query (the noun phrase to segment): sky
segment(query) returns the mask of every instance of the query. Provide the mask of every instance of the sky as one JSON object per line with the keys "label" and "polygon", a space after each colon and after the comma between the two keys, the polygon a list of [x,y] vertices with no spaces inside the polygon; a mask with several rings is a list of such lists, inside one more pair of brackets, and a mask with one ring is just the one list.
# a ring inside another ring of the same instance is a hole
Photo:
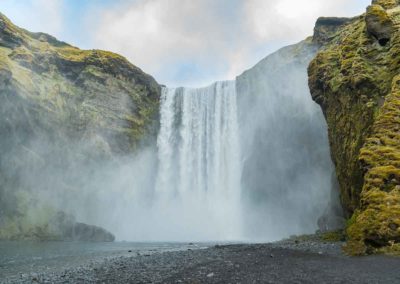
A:
{"label": "sky", "polygon": [[123,55],[134,64],[153,76],[160,83],[171,87],[182,86],[202,86],[218,80],[233,79],[245,70],[250,68],[267,55],[283,46],[297,42],[312,34],[316,19],[320,16],[355,16],[364,12],[372,0],[0,0],[0,11],[12,20],[17,25],[33,32],[45,32],[82,49],[102,49],[112,51]]}

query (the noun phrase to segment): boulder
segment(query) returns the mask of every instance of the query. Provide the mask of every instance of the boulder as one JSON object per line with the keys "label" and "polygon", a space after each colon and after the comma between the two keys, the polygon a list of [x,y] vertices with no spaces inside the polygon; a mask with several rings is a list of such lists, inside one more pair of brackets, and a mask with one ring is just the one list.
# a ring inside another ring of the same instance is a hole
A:
{"label": "boulder", "polygon": [[78,222],[76,222],[74,217],[65,213],[61,211],[59,211],[50,222],[49,226],[50,230],[50,234],[54,235],[56,239],[67,241],[73,241],[96,242],[112,242],[115,240],[115,236],[103,228],[99,227]]}

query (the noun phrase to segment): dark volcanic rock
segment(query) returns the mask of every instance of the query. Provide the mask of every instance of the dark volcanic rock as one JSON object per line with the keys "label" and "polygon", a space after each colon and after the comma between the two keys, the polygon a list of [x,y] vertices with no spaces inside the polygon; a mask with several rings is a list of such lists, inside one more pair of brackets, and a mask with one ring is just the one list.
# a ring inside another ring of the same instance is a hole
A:
{"label": "dark volcanic rock", "polygon": [[185,283],[345,283],[398,283],[400,278],[399,266],[400,259],[381,256],[373,256],[361,258],[352,258],[346,257],[340,253],[340,244],[320,244],[310,241],[305,241],[300,244],[285,243],[279,244],[239,245],[221,246],[217,249],[213,248],[198,250],[155,253],[148,256],[120,257],[106,260],[102,262],[96,262],[73,269],[68,269],[61,272],[51,273],[47,271],[10,279],[7,283],[32,283],[33,276],[41,283]]}
{"label": "dark volcanic rock", "polygon": [[322,45],[328,43],[336,34],[340,27],[348,23],[354,19],[348,18],[326,17],[320,17],[317,21],[314,30],[313,42]]}

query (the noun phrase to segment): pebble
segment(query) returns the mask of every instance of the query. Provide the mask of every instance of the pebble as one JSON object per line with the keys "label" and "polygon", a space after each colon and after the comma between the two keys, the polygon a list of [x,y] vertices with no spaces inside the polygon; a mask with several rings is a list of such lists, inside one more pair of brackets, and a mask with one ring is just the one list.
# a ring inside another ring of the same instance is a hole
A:
{"label": "pebble", "polygon": [[[248,265],[258,264],[275,265],[275,261],[265,261],[265,257],[275,258],[276,257],[282,258],[284,254],[268,251],[270,245],[266,245],[265,254],[258,254],[259,249],[263,249],[264,245],[255,245],[256,250],[250,250],[244,246],[234,246],[234,256],[238,253],[248,259],[247,255],[251,255],[252,259],[252,264],[242,263],[236,259],[225,258],[224,254],[229,254],[231,247],[216,245],[214,250],[210,248],[209,253],[203,254],[204,250],[197,250],[194,246],[190,253],[186,252],[188,247],[182,248],[183,251],[163,253],[143,251],[142,254],[131,249],[135,253],[129,256],[122,256],[97,259],[93,260],[89,265],[77,266],[76,268],[66,269],[56,273],[49,273],[45,267],[45,274],[39,274],[35,273],[25,274],[21,271],[16,275],[15,282],[8,283],[43,283],[48,280],[51,283],[89,283],[94,282],[101,283],[106,279],[115,279],[117,283],[127,283],[130,276],[135,275],[136,279],[142,283],[162,283],[162,280],[171,277],[171,273],[183,267],[198,267],[197,270],[201,272],[200,276],[205,277],[210,282],[217,279],[223,278],[225,271],[221,272],[214,266],[207,266],[208,261],[225,264],[225,269],[238,275],[245,272]],[[302,250],[311,249],[314,254],[323,254],[327,256],[331,254],[337,254],[341,252],[340,248],[341,244],[330,244],[302,241],[297,246],[294,241],[272,245],[272,247],[278,248]],[[192,281],[179,277],[181,281],[175,280],[175,283],[184,283]],[[217,272],[210,272],[209,268]]]}

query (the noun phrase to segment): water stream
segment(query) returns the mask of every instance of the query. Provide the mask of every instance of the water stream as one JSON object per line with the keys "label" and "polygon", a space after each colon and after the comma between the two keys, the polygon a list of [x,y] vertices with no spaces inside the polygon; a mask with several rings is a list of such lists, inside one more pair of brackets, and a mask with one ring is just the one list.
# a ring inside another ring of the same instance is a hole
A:
{"label": "water stream", "polygon": [[162,213],[164,218],[168,218],[172,227],[165,230],[176,230],[175,223],[182,230],[197,232],[204,229],[199,234],[213,240],[239,240],[241,236],[241,174],[239,135],[237,112],[237,104],[236,85],[234,81],[216,82],[208,87],[195,89],[183,88],[163,88],[160,111],[161,115],[161,127],[158,138],[158,151],[159,167],[156,188],[156,206]]}

